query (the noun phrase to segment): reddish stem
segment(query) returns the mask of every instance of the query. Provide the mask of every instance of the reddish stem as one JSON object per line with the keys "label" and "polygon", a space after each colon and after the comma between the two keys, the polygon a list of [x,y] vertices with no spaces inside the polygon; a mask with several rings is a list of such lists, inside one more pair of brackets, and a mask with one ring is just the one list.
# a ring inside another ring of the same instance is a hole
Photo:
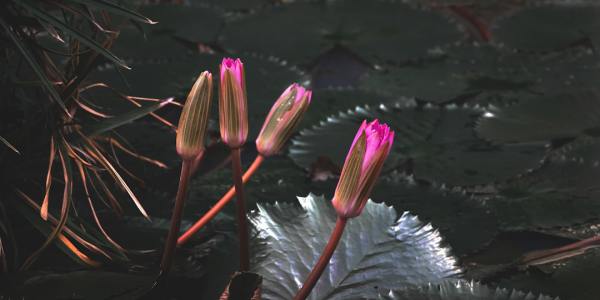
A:
{"label": "reddish stem", "polygon": [[187,196],[188,185],[193,165],[193,161],[184,160],[182,163],[180,179],[174,207],[171,219],[171,224],[161,262],[161,276],[167,275],[172,263],[172,258],[175,252],[177,237],[179,233],[182,214],[185,200]]}
{"label": "reddish stem", "polygon": [[449,5],[449,9],[473,25],[478,32],[483,41],[488,42],[492,39],[492,35],[486,24],[477,17],[470,11],[466,7],[459,5]]}
{"label": "reddish stem", "polygon": [[[191,227],[182,235],[178,238],[177,245],[181,246],[187,242],[194,234],[200,230],[218,214],[224,207],[227,204],[232,200],[235,194],[235,188],[232,186],[224,196],[206,213]],[[242,178],[243,183],[246,183],[251,177],[258,169],[264,160],[264,156],[259,154],[251,165],[244,174]]]}
{"label": "reddish stem", "polygon": [[600,247],[600,236],[596,236],[589,238],[576,242],[560,247],[544,250],[534,251],[524,255],[520,262],[521,264],[530,265],[537,265],[560,260],[570,257],[582,254],[588,249],[594,247]]}
{"label": "reddish stem", "polygon": [[316,284],[318,280],[327,266],[343,234],[344,229],[348,219],[342,217],[338,217],[333,231],[328,242],[323,251],[317,263],[313,268],[311,272],[308,276],[302,287],[299,291],[294,298],[294,300],[302,300],[306,299]]}
{"label": "reddish stem", "polygon": [[240,148],[232,148],[231,151],[232,155],[231,159],[232,161],[233,179],[237,201],[236,202],[236,213],[238,225],[239,248],[240,266],[240,271],[249,271],[249,236],[247,222],[245,202],[243,188],[242,170],[241,161],[241,152]]}

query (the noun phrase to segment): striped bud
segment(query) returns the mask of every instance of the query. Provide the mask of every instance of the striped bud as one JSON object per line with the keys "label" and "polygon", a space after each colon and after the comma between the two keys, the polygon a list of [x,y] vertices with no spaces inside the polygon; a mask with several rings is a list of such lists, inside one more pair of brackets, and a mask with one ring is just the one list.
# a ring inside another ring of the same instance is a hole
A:
{"label": "striped bud", "polygon": [[248,133],[248,120],[246,92],[244,68],[242,62],[238,59],[224,58],[220,67],[220,86],[219,109],[220,133],[223,142],[232,148],[239,148],[245,143]]}
{"label": "striped bud", "polygon": [[279,152],[285,143],[289,138],[301,120],[310,103],[312,92],[294,83],[288,87],[276,101],[270,111],[256,141],[257,151],[264,156],[270,156]]}
{"label": "striped bud", "polygon": [[370,123],[363,122],[356,135],[345,161],[335,192],[332,202],[338,216],[345,218],[350,218],[358,216],[362,211],[367,201],[373,187],[378,178],[384,162],[388,155],[393,143],[394,134],[386,124],[379,124],[378,119]]}
{"label": "striped bud", "polygon": [[204,151],[204,139],[206,131],[212,93],[212,74],[207,71],[203,71],[194,84],[187,98],[180,117],[176,139],[176,149],[178,154],[185,160],[190,160],[195,158]]}

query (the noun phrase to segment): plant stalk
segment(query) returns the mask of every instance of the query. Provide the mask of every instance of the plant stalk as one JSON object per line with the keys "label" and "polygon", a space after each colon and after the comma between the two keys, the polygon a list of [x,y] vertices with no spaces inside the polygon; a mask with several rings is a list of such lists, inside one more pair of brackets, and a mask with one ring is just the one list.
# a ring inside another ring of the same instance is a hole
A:
{"label": "plant stalk", "polygon": [[172,215],[170,229],[167,238],[160,266],[161,270],[161,276],[165,275],[169,272],[172,262],[172,258],[175,252],[177,237],[179,234],[182,214],[185,200],[187,196],[188,185],[191,173],[191,169],[193,166],[193,161],[183,160],[182,164],[179,184]]}
{"label": "plant stalk", "polygon": [[318,280],[327,266],[342,236],[347,222],[347,218],[340,217],[338,216],[335,226],[329,240],[322,253],[318,261],[305,281],[302,287],[298,292],[294,298],[294,300],[302,300],[306,299],[316,284]]}
{"label": "plant stalk", "polygon": [[240,148],[231,148],[232,158],[232,165],[234,186],[237,200],[236,203],[236,211],[238,226],[239,247],[240,271],[249,271],[249,236],[247,222],[245,202],[243,188],[242,170],[241,161],[241,152]]}
{"label": "plant stalk", "polygon": [[[197,221],[186,231],[179,238],[177,242],[177,246],[181,246],[191,239],[192,236],[200,230],[216,216],[233,198],[236,193],[234,185],[232,186],[224,196]],[[259,154],[251,165],[246,171],[243,176],[242,179],[243,184],[247,183],[251,177],[258,169],[263,162],[265,157]]]}

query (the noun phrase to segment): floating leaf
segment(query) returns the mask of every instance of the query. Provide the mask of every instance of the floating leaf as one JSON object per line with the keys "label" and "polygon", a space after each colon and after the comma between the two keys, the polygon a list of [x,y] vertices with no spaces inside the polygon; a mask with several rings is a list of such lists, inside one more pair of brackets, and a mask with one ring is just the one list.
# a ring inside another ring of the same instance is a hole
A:
{"label": "floating leaf", "polygon": [[479,109],[452,106],[444,107],[405,105],[381,105],[380,107],[366,106],[329,118],[318,126],[302,131],[299,136],[293,140],[293,145],[290,149],[290,157],[301,166],[308,169],[312,163],[322,156],[328,157],[339,166],[343,166],[343,160],[356,130],[363,119],[377,119],[390,125],[397,133],[397,138],[384,168],[389,169],[393,168],[403,170],[409,174],[414,174],[415,178],[454,186],[483,184],[504,180],[539,166],[545,150],[542,144],[514,145],[494,145],[476,137],[472,128],[473,121],[483,113]]}
{"label": "floating leaf", "polygon": [[111,49],[115,54],[124,59],[135,66],[144,63],[171,62],[180,60],[188,55],[191,51],[173,37],[165,33],[152,33],[144,34],[138,28],[126,27],[120,30],[118,39],[114,43]]}
{"label": "floating leaf", "polygon": [[[600,175],[600,167],[594,163],[589,163],[600,156],[593,152],[593,156],[583,159],[570,159],[571,154],[562,154],[545,166],[525,176],[497,186],[498,196],[493,195],[486,201],[486,205],[496,212],[503,228],[509,230],[517,230],[568,226],[599,219],[600,213],[600,184],[597,179]],[[597,148],[595,144],[591,144],[592,149]],[[582,152],[592,153],[586,150]]]}
{"label": "floating leaf", "polygon": [[585,134],[596,135],[596,131],[600,128],[600,95],[597,91],[589,90],[575,93],[563,94],[550,97],[542,97],[517,105],[505,108],[492,108],[479,120],[476,130],[481,137],[497,142],[523,142],[546,141],[557,139],[572,138]]}
{"label": "floating leaf", "polygon": [[393,290],[388,293],[379,295],[378,299],[385,300],[558,300],[558,298],[549,297],[544,295],[534,296],[534,294],[500,288],[494,289],[478,283],[461,280],[448,280],[438,284],[431,284],[415,288]]}
{"label": "floating leaf", "polygon": [[142,295],[151,285],[154,279],[150,276],[142,276],[130,274],[101,271],[77,271],[69,273],[59,274],[47,274],[35,276],[30,278],[25,281],[21,290],[22,295],[26,298],[39,299],[47,299],[50,294],[53,299],[88,299],[92,300],[115,299],[136,299]]}
{"label": "floating leaf", "polygon": [[[364,2],[355,0],[327,2],[298,2],[287,5],[271,7],[231,22],[225,28],[221,39],[226,48],[233,51],[258,53],[264,55],[277,57],[296,62],[307,62],[335,44],[341,44],[369,60],[389,60],[400,62],[420,57],[429,49],[439,45],[448,44],[462,39],[463,35],[456,26],[450,23],[440,15],[427,11],[418,10],[401,3],[376,1],[365,7]],[[415,24],[419,24],[419,30],[407,30]],[[298,26],[298,20],[302,20],[302,26]]]}
{"label": "floating leaf", "polygon": [[219,31],[222,26],[224,21],[216,10],[205,7],[193,7],[184,5],[166,4],[160,4],[156,5],[145,5],[140,8],[140,12],[159,23],[150,27],[151,31],[167,33],[192,42],[204,42],[206,43],[216,41]]}
{"label": "floating leaf", "polygon": [[[397,216],[393,208],[369,202],[360,216],[349,220],[343,236],[329,264],[310,295],[309,299],[334,299],[373,298],[382,289],[417,286],[431,282],[439,282],[448,277],[457,275],[459,271],[456,266],[456,261],[449,253],[449,249],[441,247],[442,238],[432,226],[421,223],[417,217],[404,213],[397,221]],[[300,206],[289,204],[259,205],[258,212],[251,214],[250,219],[256,230],[257,238],[253,240],[253,271],[263,276],[263,297],[270,299],[292,299],[320,255],[335,223],[335,211],[325,198],[310,195],[305,198],[299,197]]]}
{"label": "floating leaf", "polygon": [[559,263],[549,264],[531,268],[530,272],[524,274],[520,274],[498,282],[499,286],[520,289],[526,289],[548,294],[557,295],[560,299],[581,300],[595,299],[600,291],[600,287],[597,283],[595,274],[600,267],[600,251],[595,249],[584,255],[580,256]]}
{"label": "floating leaf", "polygon": [[494,213],[474,199],[460,193],[443,190],[429,186],[424,186],[417,183],[410,177],[395,172],[381,178],[373,190],[372,199],[384,199],[386,204],[391,205],[399,212],[408,211],[419,216],[422,221],[430,223],[440,231],[457,256],[462,256],[483,248],[495,237],[498,232],[497,218]]}
{"label": "floating leaf", "polygon": [[525,50],[544,51],[553,50],[570,46],[585,39],[590,39],[597,46],[600,41],[600,24],[597,20],[597,17],[600,12],[600,8],[592,6],[558,6],[546,5],[548,6],[534,7],[525,9],[514,15],[498,21],[495,25],[493,29],[492,35],[497,42],[506,44],[512,47]]}

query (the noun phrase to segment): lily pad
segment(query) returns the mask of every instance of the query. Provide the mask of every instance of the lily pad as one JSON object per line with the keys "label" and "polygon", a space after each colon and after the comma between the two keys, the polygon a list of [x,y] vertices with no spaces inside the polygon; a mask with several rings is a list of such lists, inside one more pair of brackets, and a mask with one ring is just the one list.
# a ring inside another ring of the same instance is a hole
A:
{"label": "lily pad", "polygon": [[148,27],[151,31],[165,33],[194,42],[212,42],[216,40],[224,21],[220,14],[217,10],[206,7],[200,7],[170,4],[160,4],[156,5],[145,5],[140,8],[140,13],[159,23]]}
{"label": "lily pad", "polygon": [[599,187],[597,179],[600,174],[600,167],[596,164],[569,160],[567,161],[554,161],[530,174],[524,176],[515,180],[498,186],[498,195],[486,201],[486,205],[496,212],[503,228],[510,230],[548,228],[568,226],[585,223],[591,220],[597,220],[600,215]]}
{"label": "lily pad", "polygon": [[388,293],[380,295],[378,299],[385,300],[557,300],[559,299],[543,295],[535,296],[533,294],[518,291],[500,288],[492,288],[475,282],[471,282],[463,280],[448,280],[438,284],[430,284],[422,287],[391,291]]}
{"label": "lily pad", "polygon": [[[421,223],[417,217],[405,213],[398,219],[393,208],[369,202],[360,216],[349,220],[341,240],[327,268],[310,295],[309,299],[340,299],[376,297],[379,291],[392,288],[417,286],[431,282],[439,282],[446,278],[457,275],[459,270],[456,266],[456,261],[449,253],[449,249],[441,247],[441,237],[433,227]],[[311,194],[305,198],[299,197],[301,207],[291,204],[259,205],[258,212],[250,215],[250,222],[255,226],[257,237],[253,241],[253,271],[263,276],[263,297],[270,299],[291,299],[295,294],[319,257],[335,223],[335,213],[332,206],[322,197],[318,197]]]}
{"label": "lily pad", "polygon": [[495,41],[506,44],[512,47],[525,50],[542,51],[548,51],[562,48],[570,46],[585,39],[590,39],[596,46],[600,41],[600,24],[597,20],[597,17],[600,12],[600,8],[593,6],[559,6],[550,5],[546,6],[534,7],[522,10],[518,13],[499,21],[494,25],[492,33]]}
{"label": "lily pad", "polygon": [[319,125],[307,130],[303,130],[298,137],[293,140],[293,145],[290,149],[290,157],[301,166],[308,169],[312,163],[322,156],[329,157],[337,166],[342,166],[348,148],[360,123],[365,119],[378,119],[389,126],[397,132],[397,138],[383,170],[398,169],[414,175],[416,179],[454,186],[463,186],[485,184],[504,180],[538,167],[545,151],[543,144],[513,145],[494,145],[476,137],[472,128],[474,122],[483,112],[475,108],[450,106],[445,107],[408,105],[381,105],[380,107],[364,106],[328,119]]}
{"label": "lily pad", "polygon": [[600,95],[597,91],[590,90],[574,93],[562,94],[550,97],[539,97],[534,100],[525,102],[521,104],[505,108],[491,108],[478,122],[476,129],[479,136],[495,142],[524,142],[547,141],[556,139],[573,138],[586,134],[591,135],[596,135],[597,128],[600,128]]}
{"label": "lily pad", "polygon": [[131,274],[102,271],[77,271],[63,274],[47,274],[35,276],[28,279],[24,284],[22,291],[24,297],[34,299],[48,299],[49,294],[54,299],[88,299],[92,300],[115,299],[131,299],[140,297],[151,285],[153,280],[152,276],[143,276]]}
{"label": "lily pad", "polygon": [[398,213],[408,211],[419,216],[423,222],[429,222],[440,231],[457,256],[462,256],[481,249],[491,242],[498,232],[498,226],[495,215],[486,207],[482,205],[476,200],[460,193],[442,190],[434,187],[421,185],[410,177],[395,172],[380,179],[373,191],[372,199],[384,199],[385,203],[394,207]]}
{"label": "lily pad", "polygon": [[[430,11],[418,10],[397,2],[374,1],[367,6],[361,1],[353,0],[344,1],[300,2],[269,8],[227,24],[220,39],[228,50],[242,52],[250,52],[268,56],[273,56],[296,62],[307,62],[335,44],[342,44],[369,60],[382,60],[403,61],[420,57],[425,51],[438,45],[448,44],[462,39],[464,35],[456,25],[452,24],[442,16]],[[405,30],[415,24],[419,24],[419,30]],[[298,26],[298,20],[302,20],[302,26]]]}

